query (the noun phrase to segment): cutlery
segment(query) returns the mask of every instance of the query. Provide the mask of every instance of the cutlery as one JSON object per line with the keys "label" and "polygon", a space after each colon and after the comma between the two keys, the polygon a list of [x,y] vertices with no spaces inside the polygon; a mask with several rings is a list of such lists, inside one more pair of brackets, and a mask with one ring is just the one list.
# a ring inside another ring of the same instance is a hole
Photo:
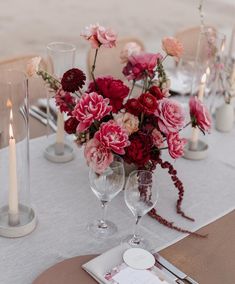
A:
{"label": "cutlery", "polygon": [[50,119],[48,119],[41,115],[37,112],[31,108],[29,108],[29,112],[30,116],[31,116],[36,119],[44,125],[46,126],[49,125],[55,132],[57,131],[57,127],[55,123]]}
{"label": "cutlery", "polygon": [[156,260],[155,266],[163,272],[164,274],[165,275],[175,283],[180,284],[185,284],[182,280],[177,277],[169,271],[163,266],[158,262]]}
{"label": "cutlery", "polygon": [[154,255],[156,262],[157,262],[171,273],[181,280],[183,280],[187,282],[187,283],[194,284],[200,284],[191,278],[186,274],[180,270],[171,263],[164,258],[159,254],[157,253],[152,254]]}

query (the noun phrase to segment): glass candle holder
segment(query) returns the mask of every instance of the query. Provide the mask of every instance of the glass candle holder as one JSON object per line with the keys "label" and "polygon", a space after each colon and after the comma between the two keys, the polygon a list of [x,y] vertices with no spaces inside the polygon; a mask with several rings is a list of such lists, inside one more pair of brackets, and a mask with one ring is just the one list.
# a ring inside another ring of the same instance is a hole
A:
{"label": "glass candle holder", "polygon": [[[191,95],[197,96],[199,100],[203,101],[207,105],[208,109],[212,110],[214,104],[215,96],[217,96],[217,92],[219,91],[219,87],[218,83],[220,82],[222,66],[223,61],[222,56],[225,44],[225,36],[213,28],[209,27],[205,27],[200,33],[198,38],[198,42],[195,61],[193,78],[192,82]],[[199,128],[193,128],[190,136],[189,141],[185,148],[184,157],[189,159],[196,160],[203,159],[207,157],[208,151],[208,146],[203,135],[201,135]]]}
{"label": "glass candle holder", "polygon": [[[67,162],[73,159],[74,157],[73,149],[70,142],[68,137],[65,135],[64,126],[64,119],[66,119],[65,115],[59,111],[56,107],[54,97],[55,93],[48,90],[47,97],[47,115],[48,121],[47,134],[48,142],[49,146],[45,150],[44,154],[46,158],[52,162],[59,163],[63,162]],[[47,52],[48,58],[49,72],[54,76],[59,79],[61,79],[64,73],[68,70],[74,67],[76,48],[73,44],[69,44],[64,42],[52,42],[47,45]],[[57,123],[57,129],[51,129],[50,120],[56,119]]]}
{"label": "glass candle holder", "polygon": [[29,137],[28,114],[28,82],[23,72],[11,70],[0,70],[0,115],[1,119],[0,126],[0,209],[0,235],[7,237],[20,237],[30,233],[36,227],[36,219],[35,214],[30,204],[30,187],[29,164]]}

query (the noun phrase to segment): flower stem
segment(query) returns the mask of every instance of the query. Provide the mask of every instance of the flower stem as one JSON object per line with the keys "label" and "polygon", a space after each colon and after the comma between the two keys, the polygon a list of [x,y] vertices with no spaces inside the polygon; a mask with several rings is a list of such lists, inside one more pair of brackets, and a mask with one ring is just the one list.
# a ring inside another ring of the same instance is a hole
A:
{"label": "flower stem", "polygon": [[129,100],[132,94],[133,90],[135,86],[136,81],[134,80],[133,80],[131,89],[128,96],[127,100]]}
{"label": "flower stem", "polygon": [[96,90],[98,91],[98,86],[95,79],[94,73],[96,66],[96,62],[99,48],[97,48],[95,52],[94,61],[92,66],[91,73],[92,78],[95,85]]}

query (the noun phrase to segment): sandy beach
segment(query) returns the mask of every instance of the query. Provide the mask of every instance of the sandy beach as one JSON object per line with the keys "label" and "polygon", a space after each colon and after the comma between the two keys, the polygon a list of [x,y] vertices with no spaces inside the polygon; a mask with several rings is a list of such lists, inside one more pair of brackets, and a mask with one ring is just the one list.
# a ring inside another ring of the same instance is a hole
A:
{"label": "sandy beach", "polygon": [[[98,22],[103,25],[112,27],[118,33],[120,37],[129,35],[136,36],[143,40],[148,51],[157,51],[160,47],[160,40],[163,36],[172,35],[177,31],[186,27],[199,25],[200,21],[198,7],[199,1],[193,0],[149,0],[143,1],[131,0],[127,1],[121,0],[98,0],[100,1],[88,0],[84,1],[78,0],[66,0],[62,1],[54,0],[10,0],[6,1],[0,0],[0,59],[7,58],[24,54],[36,54],[45,55],[45,48],[46,44],[52,41],[64,41],[76,44],[77,48],[77,61],[80,66],[84,67],[85,61],[85,57],[88,47],[87,43],[80,38],[80,31],[87,25]],[[235,4],[234,0],[205,0],[203,8],[205,13],[205,23],[213,25],[226,34],[229,40],[232,28],[235,24]]]}

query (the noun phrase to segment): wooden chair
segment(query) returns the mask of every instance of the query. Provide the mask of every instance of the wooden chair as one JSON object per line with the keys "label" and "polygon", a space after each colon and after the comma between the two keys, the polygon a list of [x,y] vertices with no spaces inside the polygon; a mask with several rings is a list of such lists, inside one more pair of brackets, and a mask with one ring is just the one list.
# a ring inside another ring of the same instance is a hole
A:
{"label": "wooden chair", "polygon": [[[117,42],[116,47],[110,48],[104,48],[102,47],[100,48],[96,63],[95,75],[97,76],[101,76],[110,75],[117,79],[123,79],[124,75],[122,74],[122,70],[125,64],[121,64],[120,55],[120,53],[123,48],[127,43],[131,42],[135,42],[139,45],[140,45],[142,50],[145,50],[144,43],[143,45],[142,41],[137,38],[133,37],[129,37],[127,38],[119,39]],[[96,49],[91,49],[88,51],[87,60],[87,64],[88,78],[91,79],[91,68],[94,60],[95,50]]]}
{"label": "wooden chair", "polygon": [[[29,100],[30,104],[34,104],[39,98],[46,98],[46,93],[45,84],[41,78],[37,77],[33,78],[30,78],[29,81],[28,85],[29,89]],[[29,60],[38,55],[24,55],[26,56],[22,56],[11,58],[4,60],[0,61],[0,69],[8,69],[26,72],[26,67]],[[46,134],[46,128],[40,123],[34,119],[33,120],[30,116],[30,137],[32,138]],[[47,70],[47,64],[45,60],[42,60],[41,67],[46,70]],[[4,147],[4,143],[1,143],[0,147]],[[0,131],[3,126],[0,122]],[[0,99],[1,101],[1,96]]]}
{"label": "wooden chair", "polygon": [[[201,29],[200,30],[200,26],[195,26],[197,27],[193,27],[182,30],[176,33],[175,36],[183,45],[184,49],[182,56],[182,60],[189,61],[193,61],[195,60],[197,51],[199,38]],[[201,40],[201,45],[199,57],[203,60],[205,60],[207,56],[206,51],[207,53],[208,47],[208,42],[205,37],[201,37],[202,41]],[[205,27],[207,30],[210,29],[210,32],[213,36],[217,32],[215,28],[211,26],[207,26]]]}

